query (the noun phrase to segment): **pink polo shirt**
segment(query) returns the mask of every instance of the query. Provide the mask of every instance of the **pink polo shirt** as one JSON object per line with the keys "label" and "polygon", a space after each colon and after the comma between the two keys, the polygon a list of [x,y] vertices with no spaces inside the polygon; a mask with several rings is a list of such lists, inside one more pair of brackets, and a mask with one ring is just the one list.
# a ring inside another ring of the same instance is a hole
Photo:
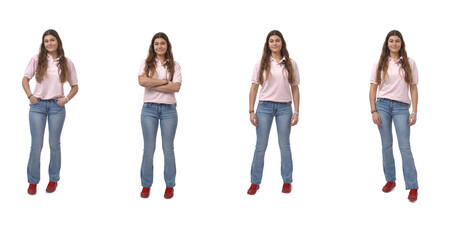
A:
{"label": "pink polo shirt", "polygon": [[[271,57],[270,60],[270,74],[269,79],[265,79],[266,75],[264,72],[264,81],[261,87],[259,98],[260,101],[287,102],[292,102],[292,98],[291,93],[290,86],[288,79],[288,74],[284,64],[285,58],[278,62]],[[296,62],[292,59],[290,59],[293,69],[294,73],[295,81],[291,86],[297,86],[300,82],[299,71]],[[261,60],[256,63],[253,73],[252,80],[252,84],[258,84],[258,72],[260,68]]]}
{"label": "pink polo shirt", "polygon": [[[400,68],[401,64],[401,58],[396,62],[391,58],[389,58],[389,62],[387,74],[386,79],[381,79],[381,83],[378,89],[377,98],[384,98],[397,101],[406,103],[410,105],[411,101],[409,97],[409,91],[410,85],[417,85],[419,80],[417,67],[414,61],[410,58],[408,58],[412,74],[412,83],[410,84],[406,83],[404,77],[405,74],[403,69]],[[370,83],[376,84],[376,72],[378,64],[377,62],[374,66],[371,74]]]}
{"label": "pink polo shirt", "polygon": [[[64,83],[61,82],[59,76],[59,70],[57,65],[59,58],[55,59],[55,60],[48,54],[47,58],[48,62],[48,66],[46,74],[41,82],[42,83],[36,82],[33,94],[36,98],[45,99],[54,99],[64,97]],[[31,79],[35,76],[38,63],[38,54],[33,56],[25,70],[24,76]],[[66,58],[67,62],[68,72],[68,83],[72,86],[77,85],[78,81],[76,71],[73,62],[68,58]]]}
{"label": "pink polo shirt", "polygon": [[[166,93],[157,91],[150,88],[145,88],[144,95],[144,102],[160,103],[165,104],[176,104],[175,93]],[[156,63],[156,71],[153,78],[158,79],[166,79],[169,77],[169,73],[164,65],[157,59],[155,59]],[[182,82],[181,69],[179,64],[174,60],[174,74],[172,82]],[[144,72],[145,64],[145,60],[143,60],[141,64],[139,69],[138,76],[144,75],[145,71]]]}

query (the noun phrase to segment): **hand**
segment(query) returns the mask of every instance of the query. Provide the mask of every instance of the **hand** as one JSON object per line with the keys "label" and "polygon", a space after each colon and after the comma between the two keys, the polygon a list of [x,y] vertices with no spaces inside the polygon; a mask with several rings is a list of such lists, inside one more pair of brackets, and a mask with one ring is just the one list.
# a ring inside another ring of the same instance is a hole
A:
{"label": "hand", "polygon": [[255,126],[259,125],[257,123],[257,118],[255,113],[253,112],[251,112],[250,115],[250,120],[253,125]]}
{"label": "hand", "polygon": [[291,119],[291,126],[294,126],[298,123],[299,119],[299,115],[297,114],[293,114],[292,118]]}
{"label": "hand", "polygon": [[417,118],[416,120],[416,115],[415,114],[411,114],[409,117],[409,126],[413,126],[416,122]]}
{"label": "hand", "polygon": [[66,98],[59,98],[57,99],[57,103],[59,106],[63,106],[68,102]]}
{"label": "hand", "polygon": [[377,126],[382,126],[380,117],[378,113],[377,112],[373,112],[375,113],[372,113],[372,117],[374,124],[379,125]]}
{"label": "hand", "polygon": [[38,99],[34,96],[32,95],[29,99],[32,105],[36,104],[38,101]]}

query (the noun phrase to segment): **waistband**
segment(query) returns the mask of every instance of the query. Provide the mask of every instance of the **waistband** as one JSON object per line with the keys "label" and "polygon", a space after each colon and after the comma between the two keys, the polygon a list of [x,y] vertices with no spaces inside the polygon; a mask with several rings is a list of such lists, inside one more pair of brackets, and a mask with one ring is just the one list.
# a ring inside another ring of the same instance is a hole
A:
{"label": "waistband", "polygon": [[408,103],[399,101],[386,98],[377,98],[377,101],[387,101],[399,103],[405,104],[409,104]]}
{"label": "waistband", "polygon": [[269,103],[284,104],[289,104],[293,102],[281,102],[267,101],[260,100],[259,102],[262,103]]}
{"label": "waistband", "polygon": [[150,105],[165,106],[176,106],[176,104],[172,104],[158,103],[148,102],[144,102],[144,105]]}

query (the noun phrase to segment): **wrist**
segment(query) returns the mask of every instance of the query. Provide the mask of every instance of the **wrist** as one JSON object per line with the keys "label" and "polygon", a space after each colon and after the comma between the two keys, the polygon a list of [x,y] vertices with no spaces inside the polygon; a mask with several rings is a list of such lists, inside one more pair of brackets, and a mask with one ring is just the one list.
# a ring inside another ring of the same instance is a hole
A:
{"label": "wrist", "polygon": [[29,100],[33,95],[34,94],[32,94],[31,94],[27,96]]}
{"label": "wrist", "polygon": [[294,112],[293,114],[295,115],[299,115],[299,112],[295,111]]}
{"label": "wrist", "polygon": [[371,110],[371,114],[375,113],[376,111],[377,113],[376,109],[372,109],[374,110]]}
{"label": "wrist", "polygon": [[67,103],[71,100],[67,97],[64,97],[66,98],[66,103]]}
{"label": "wrist", "polygon": [[417,113],[416,110],[415,112],[414,110],[411,114],[415,115],[416,117]]}
{"label": "wrist", "polygon": [[254,113],[254,110],[249,110],[250,115],[252,113]]}

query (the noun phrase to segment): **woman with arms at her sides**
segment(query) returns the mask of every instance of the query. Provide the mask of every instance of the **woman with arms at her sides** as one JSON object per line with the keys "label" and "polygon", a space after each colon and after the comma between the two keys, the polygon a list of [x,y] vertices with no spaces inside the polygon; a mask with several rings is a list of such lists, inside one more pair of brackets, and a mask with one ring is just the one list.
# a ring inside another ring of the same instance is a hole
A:
{"label": "woman with arms at her sides", "polygon": [[160,125],[164,158],[164,178],[166,183],[166,187],[164,197],[167,199],[173,198],[174,192],[176,169],[174,151],[174,139],[176,131],[178,119],[176,108],[176,103],[175,92],[179,92],[182,80],[180,65],[174,61],[171,44],[166,34],[159,32],[153,36],[149,50],[147,59],[143,61],[140,67],[138,75],[139,83],[145,89],[144,98],[144,102],[141,115],[141,120],[144,142],[144,149],[141,170],[141,180],[143,188],[141,193],[141,197],[145,198],[149,197],[150,192],[150,188],[153,182],[153,159],[156,143],[156,137],[158,129],[158,125]]}
{"label": "woman with arms at her sides", "polygon": [[[396,180],[395,163],[393,154],[392,123],[394,124],[401,154],[406,189],[410,191],[407,199],[413,202],[417,200],[417,191],[418,187],[417,174],[410,146],[410,127],[416,123],[418,96],[417,84],[419,80],[417,68],[415,62],[407,56],[404,39],[399,31],[393,30],[388,33],[384,42],[380,59],[378,63],[374,65],[371,76],[369,98],[373,123],[377,125],[380,133],[382,144],[383,168],[387,182],[382,190],[387,193],[391,191],[396,185]],[[409,113],[410,106],[412,106],[412,114]],[[409,99],[409,93],[410,91],[411,99]]]}
{"label": "woman with arms at her sides", "polygon": [[[45,192],[51,193],[55,191],[60,177],[61,157],[60,142],[60,138],[66,114],[65,105],[75,96],[78,91],[78,80],[74,65],[71,60],[65,57],[61,39],[55,30],[49,29],[43,35],[39,54],[32,57],[27,67],[22,81],[22,85],[30,101],[29,119],[31,132],[32,144],[27,169],[28,180],[29,184],[28,193],[32,195],[36,194],[36,187],[40,180],[40,156],[43,145],[44,133],[47,119],[49,126],[49,141],[51,156],[50,155],[49,176],[50,180]],[[67,96],[64,95],[64,82],[70,83],[71,89]],[[33,93],[31,92],[29,82],[35,76],[36,84]]]}
{"label": "woman with arms at her sides", "polygon": [[[256,128],[257,140],[251,170],[251,185],[247,193],[253,196],[259,188],[262,178],[264,163],[264,157],[268,142],[269,135],[274,116],[275,117],[281,154],[281,174],[284,182],[282,190],[283,193],[290,193],[291,189],[293,165],[290,144],[290,136],[291,126],[297,125],[299,118],[299,86],[300,80],[298,68],[296,62],[290,58],[283,35],[278,30],[273,30],[268,34],[264,45],[262,58],[256,65],[254,69],[249,97],[249,105],[250,121]],[[259,85],[261,85],[261,90],[259,96],[259,102],[255,114],[254,107]],[[294,113],[291,104],[294,101]]]}

